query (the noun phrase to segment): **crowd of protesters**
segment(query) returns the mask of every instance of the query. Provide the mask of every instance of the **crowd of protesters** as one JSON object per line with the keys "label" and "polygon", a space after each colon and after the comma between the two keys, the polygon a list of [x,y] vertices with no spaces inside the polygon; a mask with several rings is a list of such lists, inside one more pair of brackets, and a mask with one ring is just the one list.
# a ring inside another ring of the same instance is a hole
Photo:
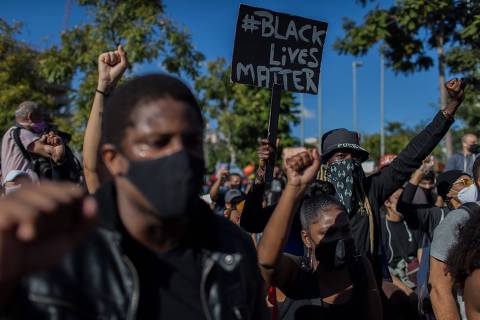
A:
{"label": "crowd of protesters", "polygon": [[17,107],[13,126],[4,133],[1,151],[2,195],[0,205],[0,317],[15,319],[303,319],[480,319],[480,205],[480,161],[476,135],[466,134],[462,139],[462,153],[451,156],[444,171],[435,170],[436,162],[431,154],[454,122],[454,116],[464,97],[465,84],[462,79],[454,79],[445,84],[450,101],[418,135],[413,138],[398,155],[384,157],[375,172],[365,173],[361,164],[369,158],[369,152],[361,146],[359,133],[337,128],[323,135],[320,149],[286,148],[272,181],[265,180],[266,165],[277,149],[261,138],[257,158],[243,172],[223,163],[213,175],[206,175],[203,153],[203,120],[200,106],[189,88],[179,79],[163,74],[153,74],[134,78],[117,87],[128,65],[127,54],[120,45],[117,50],[100,54],[98,61],[98,83],[85,133],[82,156],[77,158],[69,147],[69,136],[59,131],[39,104],[27,100]]}

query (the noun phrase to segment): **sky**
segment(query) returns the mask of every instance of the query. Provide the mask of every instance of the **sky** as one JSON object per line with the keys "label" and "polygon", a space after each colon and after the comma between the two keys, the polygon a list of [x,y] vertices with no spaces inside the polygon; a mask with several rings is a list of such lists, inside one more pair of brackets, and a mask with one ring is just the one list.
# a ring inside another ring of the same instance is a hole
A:
{"label": "sky", "polygon": [[[357,90],[358,128],[361,133],[368,134],[379,132],[380,128],[380,56],[377,47],[371,49],[368,54],[362,57],[342,56],[333,50],[334,40],[343,35],[342,18],[347,17],[360,23],[373,4],[363,8],[353,0],[328,1],[324,0],[201,0],[164,0],[167,15],[191,33],[194,46],[206,56],[209,61],[223,56],[229,63],[232,59],[235,27],[240,3],[327,22],[328,28],[321,67],[323,118],[320,122],[317,116],[317,105],[320,96],[305,94],[303,98],[305,107],[305,137],[318,137],[318,123],[322,122],[323,132],[340,127],[352,129],[352,62],[360,60],[363,64],[357,71]],[[24,23],[24,29],[19,38],[37,48],[42,49],[59,42],[59,36],[65,24],[70,27],[88,22],[89,18],[84,9],[75,4],[71,8],[68,19],[65,19],[65,9],[67,0],[50,0],[46,1],[30,0],[4,0],[0,5],[0,16],[9,22],[20,21]],[[439,94],[438,72],[436,64],[431,70],[407,76],[397,75],[385,68],[385,122],[398,121],[410,126],[425,122],[432,118],[438,108]],[[160,71],[160,67],[154,63],[136,69],[137,74]],[[387,7],[393,0],[378,1],[380,6]],[[293,128],[294,136],[300,137],[300,125]],[[437,57],[432,50],[432,57]],[[301,96],[297,94],[299,102]]]}

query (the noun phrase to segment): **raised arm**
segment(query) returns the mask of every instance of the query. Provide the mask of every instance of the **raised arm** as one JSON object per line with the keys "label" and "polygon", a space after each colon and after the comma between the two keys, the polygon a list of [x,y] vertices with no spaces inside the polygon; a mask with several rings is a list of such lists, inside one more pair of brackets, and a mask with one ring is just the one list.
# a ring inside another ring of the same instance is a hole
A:
{"label": "raised arm", "polygon": [[217,201],[219,193],[220,188],[225,181],[226,176],[227,178],[228,172],[226,169],[220,168],[216,175],[217,178],[210,190],[210,197],[213,202]]}
{"label": "raised arm", "polygon": [[452,293],[453,287],[453,281],[450,274],[447,270],[447,264],[431,256],[430,259],[429,284],[431,285],[430,298],[436,319],[441,320],[459,320],[460,318],[455,299]]}
{"label": "raised arm", "polygon": [[[9,301],[14,298],[12,295],[23,276],[35,271],[44,270],[53,265],[77,243],[81,240],[86,233],[92,227],[96,213],[96,201],[91,197],[84,198],[83,190],[78,186],[68,183],[60,183],[44,182],[41,186],[32,184],[21,188],[13,194],[0,199],[0,302],[1,310],[8,309]],[[4,318],[1,313],[0,318]]]}
{"label": "raised arm", "polygon": [[290,159],[287,159],[285,166],[288,178],[288,182],[276,207],[266,226],[261,240],[258,246],[258,258],[261,271],[267,286],[274,285],[281,288],[295,277],[296,271],[298,267],[292,259],[282,253],[290,232],[291,225],[295,214],[300,203],[306,188],[315,178],[320,166],[319,155],[316,150],[310,150],[299,154]]}
{"label": "raised arm", "polygon": [[429,155],[438,144],[447,132],[454,121],[453,118],[464,97],[465,82],[461,79],[455,79],[448,81],[445,85],[450,96],[450,100],[448,104],[443,110],[438,113],[429,125],[410,141],[410,142],[394,161],[378,175],[372,177],[372,184],[377,186],[372,189],[377,191],[376,197],[381,204],[396,190],[403,185],[404,182],[408,180],[412,173],[421,165],[423,160]]}
{"label": "raised arm", "polygon": [[268,221],[274,210],[275,206],[269,206],[263,209],[263,200],[265,189],[265,184],[264,180],[266,163],[272,153],[275,152],[273,147],[269,146],[267,139],[261,139],[258,154],[259,163],[254,183],[247,194],[241,218],[240,224],[247,232],[254,233],[262,233]]}
{"label": "raised arm", "polygon": [[84,138],[83,151],[83,158],[84,172],[87,188],[90,193],[94,193],[98,189],[102,182],[99,173],[99,161],[98,152],[101,140],[102,122],[102,116],[105,100],[109,93],[113,90],[125,71],[128,65],[127,55],[120,44],[116,51],[107,52],[100,55],[98,59],[98,66],[99,78],[89,119],[88,120]]}

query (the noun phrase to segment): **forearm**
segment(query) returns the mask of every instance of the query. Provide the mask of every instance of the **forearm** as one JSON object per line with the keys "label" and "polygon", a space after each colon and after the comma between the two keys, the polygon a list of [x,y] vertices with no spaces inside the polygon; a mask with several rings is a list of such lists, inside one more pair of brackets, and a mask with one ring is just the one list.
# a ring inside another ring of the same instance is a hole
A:
{"label": "forearm", "polygon": [[416,169],[420,167],[423,161],[433,150],[438,144],[452,125],[454,120],[445,116],[442,112],[439,112],[430,123],[430,124],[411,140],[409,144],[405,148],[393,162],[390,166],[392,169],[398,173],[410,176]]}
{"label": "forearm", "polygon": [[220,178],[218,178],[212,186],[210,190],[210,197],[212,201],[217,201],[219,190],[222,183],[222,179]]}
{"label": "forearm", "polygon": [[262,238],[258,246],[258,258],[261,266],[267,268],[275,268],[289,235],[291,226],[299,201],[303,194],[303,188],[289,185],[287,185],[268,223],[264,230]]}
{"label": "forearm", "polygon": [[430,297],[434,313],[437,320],[460,320],[460,319],[456,303],[451,291],[447,288],[442,287],[432,286]]}
{"label": "forearm", "polygon": [[419,169],[417,169],[412,175],[409,181],[409,183],[415,186],[418,186],[424,176],[424,173]]}
{"label": "forearm", "polygon": [[[84,172],[87,186],[89,193],[94,193],[101,184],[98,172],[98,152],[101,140],[102,122],[102,116],[104,105],[104,96],[96,91],[93,103],[89,119],[88,120],[84,137],[83,152],[83,158]],[[99,90],[104,91],[106,87],[104,88],[99,84]]]}
{"label": "forearm", "polygon": [[241,227],[245,229],[247,232],[256,233],[262,233],[270,217],[273,212],[273,207],[269,207],[263,208],[263,204],[264,184],[254,184],[247,194],[246,197],[240,223]]}

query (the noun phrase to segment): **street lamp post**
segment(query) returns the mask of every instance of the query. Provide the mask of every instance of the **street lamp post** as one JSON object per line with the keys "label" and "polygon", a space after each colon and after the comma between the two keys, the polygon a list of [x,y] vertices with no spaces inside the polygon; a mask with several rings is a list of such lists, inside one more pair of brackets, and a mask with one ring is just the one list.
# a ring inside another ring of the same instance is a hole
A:
{"label": "street lamp post", "polygon": [[356,85],[357,87],[356,80],[356,71],[357,67],[360,67],[364,64],[360,61],[355,61],[353,62],[352,63],[352,97],[353,125],[353,129],[354,131],[358,131],[357,122],[357,101],[356,97],[357,93],[356,92],[357,90]]}
{"label": "street lamp post", "polygon": [[380,63],[381,61],[380,68],[380,152],[381,156],[384,156],[385,152],[385,143],[384,122],[384,58],[383,53],[381,53],[380,58]]}

